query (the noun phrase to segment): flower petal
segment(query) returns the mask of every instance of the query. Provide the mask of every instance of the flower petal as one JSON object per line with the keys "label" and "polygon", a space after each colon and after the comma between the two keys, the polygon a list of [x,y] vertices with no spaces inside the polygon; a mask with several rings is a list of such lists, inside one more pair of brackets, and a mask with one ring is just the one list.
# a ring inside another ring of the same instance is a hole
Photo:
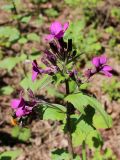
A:
{"label": "flower petal", "polygon": [[58,39],[59,39],[63,37],[64,33],[64,31],[62,30],[57,34],[54,36]]}
{"label": "flower petal", "polygon": [[104,65],[102,70],[105,71],[112,71],[112,67],[107,65],[105,65],[105,67]]}
{"label": "flower petal", "polygon": [[16,112],[16,116],[19,117],[25,116],[25,109],[24,111],[23,107],[21,107],[17,109]]}
{"label": "flower petal", "polygon": [[94,57],[92,60],[93,65],[95,65],[95,67],[99,67],[100,63],[100,57]]}
{"label": "flower petal", "polygon": [[111,73],[108,71],[102,71],[102,73],[103,73],[108,77],[112,77],[112,73]]}
{"label": "flower petal", "polygon": [[43,38],[47,41],[52,41],[54,38],[55,37],[51,34],[47,35]]}
{"label": "flower petal", "polygon": [[63,31],[65,32],[69,26],[69,22],[66,22],[63,27]]}
{"label": "flower petal", "polygon": [[62,30],[62,26],[60,22],[56,21],[52,23],[50,27],[50,31],[52,35],[56,35],[57,34]]}
{"label": "flower petal", "polygon": [[33,70],[32,73],[32,81],[33,81],[37,78],[38,72],[37,72]]}
{"label": "flower petal", "polygon": [[12,100],[11,101],[11,106],[13,109],[17,109],[20,103],[20,99],[14,99]]}
{"label": "flower petal", "polygon": [[100,64],[104,64],[108,61],[107,60],[106,56],[102,55],[101,57],[100,55]]}

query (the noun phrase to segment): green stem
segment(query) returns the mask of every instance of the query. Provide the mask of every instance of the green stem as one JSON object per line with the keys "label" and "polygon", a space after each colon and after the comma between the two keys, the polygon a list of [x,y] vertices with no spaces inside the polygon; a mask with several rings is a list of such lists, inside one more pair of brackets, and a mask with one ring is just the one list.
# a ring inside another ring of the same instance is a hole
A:
{"label": "green stem", "polygon": [[82,160],[86,160],[86,150],[85,139],[82,144]]}
{"label": "green stem", "polygon": [[14,6],[14,11],[17,16],[18,13],[16,7],[16,5],[14,1],[15,0],[12,0],[13,8]]}
{"label": "green stem", "polygon": [[[71,106],[70,108],[68,101],[66,105],[67,109],[67,116],[66,121],[67,133],[68,145],[69,159],[69,160],[73,160],[73,154],[74,154],[72,142],[71,128],[70,116],[71,110]],[[66,94],[67,96],[70,92],[69,91],[69,84],[68,80],[65,81],[66,87]]]}

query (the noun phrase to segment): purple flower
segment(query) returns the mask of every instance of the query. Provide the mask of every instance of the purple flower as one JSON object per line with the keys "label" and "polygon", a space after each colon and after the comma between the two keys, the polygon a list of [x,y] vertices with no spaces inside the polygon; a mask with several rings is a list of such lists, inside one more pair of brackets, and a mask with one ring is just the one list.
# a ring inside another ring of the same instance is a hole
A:
{"label": "purple flower", "polygon": [[52,23],[49,29],[50,30],[50,34],[46,36],[46,38],[45,39],[49,41],[53,40],[54,38],[59,39],[63,37],[65,32],[69,26],[69,24],[67,21],[62,27],[62,24],[60,22],[56,21]]}
{"label": "purple flower", "polygon": [[109,77],[113,76],[112,75],[111,70],[112,72],[112,68],[108,65],[106,65],[107,59],[103,54],[102,56],[94,57],[92,60],[92,62],[96,69],[96,71],[92,71],[91,69],[91,73],[94,74],[98,72],[100,72],[104,74]]}
{"label": "purple flower", "polygon": [[21,97],[20,99],[13,99],[11,100],[11,104],[12,110],[13,108],[15,112],[17,117],[20,117],[25,116],[31,113],[33,108],[34,107],[36,103],[34,102],[30,102],[23,100],[25,99]]}
{"label": "purple flower", "polygon": [[43,71],[38,65],[36,60],[35,59],[32,63],[32,81],[33,81],[37,78],[38,74],[44,73],[43,72]]}
{"label": "purple flower", "polygon": [[[51,64],[49,63],[47,59],[48,57],[44,56],[42,59],[42,62],[46,64],[44,65],[48,66],[44,69],[40,68],[38,65],[36,60],[35,59],[32,63],[32,81],[33,81],[37,78],[38,74],[49,74],[50,75],[57,72],[58,71],[58,67]],[[51,61],[52,61],[51,63],[53,62],[53,60],[51,56],[51,58],[49,57]]]}

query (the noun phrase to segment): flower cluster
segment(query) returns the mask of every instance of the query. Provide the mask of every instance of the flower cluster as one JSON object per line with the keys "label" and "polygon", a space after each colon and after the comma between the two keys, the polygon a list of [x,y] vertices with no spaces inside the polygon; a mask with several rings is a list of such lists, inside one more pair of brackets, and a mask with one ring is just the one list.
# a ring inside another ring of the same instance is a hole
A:
{"label": "flower cluster", "polygon": [[60,68],[64,67],[61,65],[61,61],[65,62],[66,58],[68,55],[68,50],[69,52],[67,45],[63,40],[63,38],[64,34],[67,29],[69,25],[69,23],[65,23],[62,27],[62,24],[56,21],[52,23],[50,27],[50,34],[46,36],[46,40],[49,41],[50,50],[45,50],[42,59],[41,57],[41,61],[45,64],[46,68],[44,69],[40,68],[38,65],[36,60],[33,61],[32,66],[32,80],[34,81],[40,73],[41,74],[47,74],[51,75],[56,73],[62,69]]}
{"label": "flower cluster", "polygon": [[[35,59],[32,63],[32,81],[36,80],[37,76],[42,74],[46,74],[53,75],[57,73],[58,72],[60,72],[62,75],[63,76],[67,74],[69,78],[75,81],[80,84],[82,83],[81,79],[80,79],[77,71],[73,66],[75,63],[75,61],[79,55],[78,53],[77,55],[75,50],[72,51],[72,39],[68,39],[68,42],[66,43],[63,38],[65,32],[69,26],[69,24],[68,22],[63,25],[59,22],[56,21],[52,23],[50,27],[50,34],[45,37],[45,38],[49,43],[50,49],[45,50],[42,59],[41,57],[41,61],[44,65],[45,63],[45,68],[43,68],[39,67],[36,60]],[[107,58],[103,55],[99,56],[92,59],[92,63],[94,66],[94,68],[92,69],[88,69],[86,73],[85,73],[88,79],[92,76],[99,72],[102,73],[107,76],[110,77],[112,76],[112,72],[111,74],[112,69],[109,65],[105,64],[107,63]],[[21,95],[19,99],[13,99],[11,102],[11,106],[14,110],[16,115],[16,117],[20,117],[25,116],[31,113],[33,109],[36,105],[36,102],[34,101],[26,101]],[[70,66],[72,67],[67,67]]]}

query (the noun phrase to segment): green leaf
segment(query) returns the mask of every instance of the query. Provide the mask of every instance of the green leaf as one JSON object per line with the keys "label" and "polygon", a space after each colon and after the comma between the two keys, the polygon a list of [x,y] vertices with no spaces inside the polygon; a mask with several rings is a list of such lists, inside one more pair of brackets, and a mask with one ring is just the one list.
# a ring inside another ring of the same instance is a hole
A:
{"label": "green leaf", "polygon": [[92,97],[85,95],[84,96],[88,102],[88,106],[89,105],[95,109],[101,116],[106,124],[107,127],[110,128],[112,124],[111,119],[110,120],[109,116],[105,111],[103,107],[98,100]]}
{"label": "green leaf", "polygon": [[0,61],[0,68],[7,69],[9,71],[10,71],[15,67],[18,62],[20,62],[20,59],[17,57],[9,57],[7,58],[3,59],[5,60]]}
{"label": "green leaf", "polygon": [[[95,114],[93,118],[93,124],[95,128],[99,129],[103,128],[101,129],[107,129],[108,127],[108,126],[105,122],[103,118],[100,114]],[[112,119],[108,114],[108,118],[110,123],[109,123],[111,126],[109,127],[112,127],[112,123]]]}
{"label": "green leaf", "polygon": [[6,151],[0,154],[0,159],[3,160],[7,159],[14,160],[19,156],[21,155],[22,151],[20,150],[16,150],[14,151]]}
{"label": "green leaf", "polygon": [[19,136],[20,128],[19,126],[16,126],[12,128],[12,133],[11,131],[12,137],[17,138]]}
{"label": "green leaf", "polygon": [[26,55],[24,54],[23,54],[19,57],[11,57],[5,58],[5,59],[0,61],[0,68],[7,69],[9,71],[11,71],[16,65],[18,63],[26,59]]}
{"label": "green leaf", "polygon": [[51,159],[54,160],[69,160],[69,156],[68,152],[62,149],[58,149],[52,152],[52,155]]}
{"label": "green leaf", "polygon": [[94,131],[91,131],[88,135],[86,139],[86,143],[89,147],[89,148],[93,149],[91,148],[100,148],[101,147],[103,143],[102,138],[100,135],[100,133],[96,130],[92,130]]}
{"label": "green leaf", "polygon": [[9,95],[15,90],[10,86],[6,86],[1,88],[0,89],[0,94]]}
{"label": "green leaf", "polygon": [[44,107],[45,109],[44,110],[43,119],[50,120],[48,119],[53,120],[64,120],[65,116],[66,116],[65,112],[66,110],[64,106],[58,104],[55,104],[51,105],[45,105]]}
{"label": "green leaf", "polygon": [[30,88],[30,89],[34,91],[38,89],[42,89],[43,88],[47,85],[52,81],[50,76],[49,75],[45,75],[45,76],[38,80],[35,80],[33,83],[32,79],[32,75],[30,74],[28,74],[20,83],[21,86],[26,90]]}
{"label": "green leaf", "polygon": [[10,11],[15,7],[11,4],[7,4],[3,6],[0,8],[6,11]]}
{"label": "green leaf", "polygon": [[65,101],[67,101],[73,104],[75,108],[79,110],[82,114],[85,114],[84,110],[86,106],[90,106],[89,105],[95,109],[99,114],[100,112],[100,114],[108,127],[111,127],[111,120],[110,120],[108,115],[104,110],[102,106],[97,100],[97,99],[94,98],[83,94],[81,93],[76,93],[78,94],[74,94],[68,95],[65,99]]}
{"label": "green leaf", "polygon": [[24,141],[30,140],[29,139],[31,136],[31,132],[29,128],[22,128],[20,131],[18,139]]}
{"label": "green leaf", "polygon": [[33,41],[40,42],[40,37],[35,33],[30,33],[27,35],[27,39],[31,41]]}
{"label": "green leaf", "polygon": [[92,132],[94,130],[92,126],[87,123],[83,120],[81,120],[76,126],[76,128],[72,135],[73,139],[72,138],[73,144],[75,147],[76,147],[82,144],[85,139],[85,142],[87,138],[91,131]]}
{"label": "green leaf", "polygon": [[81,0],[73,0],[75,1],[71,0],[65,0],[66,4],[70,5],[71,6],[77,6],[78,5],[79,6]]}
{"label": "green leaf", "polygon": [[24,16],[21,20],[22,23],[29,23],[29,22],[31,18],[31,16]]}
{"label": "green leaf", "polygon": [[83,114],[85,114],[84,110],[84,106],[85,108],[88,104],[88,103],[82,93],[78,93],[80,94],[74,94],[68,95],[65,99],[65,101],[67,101],[71,103],[72,105],[73,103],[73,106]]}
{"label": "green leaf", "polygon": [[17,40],[17,38],[18,40],[20,36],[20,32],[15,28],[10,26],[6,26],[4,27],[0,27],[0,39],[4,39],[3,40],[7,38],[9,42],[13,42]]}
{"label": "green leaf", "polygon": [[57,17],[59,15],[57,10],[56,10],[52,8],[48,9],[46,9],[45,12],[47,16],[52,17]]}
{"label": "green leaf", "polygon": [[31,138],[31,132],[29,128],[21,128],[18,126],[17,126],[13,128],[12,131],[12,137],[17,138],[22,141],[26,141],[29,140],[30,136]]}
{"label": "green leaf", "polygon": [[19,44],[23,44],[27,43],[28,39],[27,41],[27,38],[23,37],[21,37],[18,41]]}
{"label": "green leaf", "polygon": [[56,89],[52,87],[45,88],[47,89],[47,94],[51,96],[60,98],[60,99],[64,98],[64,94],[60,92]]}

